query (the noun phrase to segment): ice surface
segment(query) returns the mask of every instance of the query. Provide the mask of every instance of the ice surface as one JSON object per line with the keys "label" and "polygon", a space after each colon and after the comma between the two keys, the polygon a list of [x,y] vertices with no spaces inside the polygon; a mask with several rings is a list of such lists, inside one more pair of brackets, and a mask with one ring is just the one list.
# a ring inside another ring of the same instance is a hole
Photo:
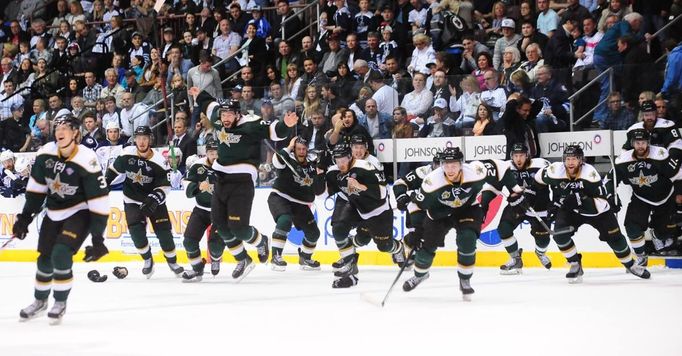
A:
{"label": "ice surface", "polygon": [[[682,355],[682,345],[679,340],[682,322],[682,271],[654,268],[651,281],[641,280],[625,273],[624,269],[587,269],[582,285],[568,285],[564,277],[566,268],[545,269],[529,268],[520,276],[501,276],[495,268],[476,268],[472,283],[476,291],[471,302],[463,302],[457,287],[457,274],[454,268],[433,268],[430,279],[411,292],[406,294],[398,284],[384,309],[368,304],[360,295],[364,294],[381,300],[398,269],[360,266],[360,285],[350,289],[333,291],[330,267],[325,265],[322,272],[301,271],[291,263],[286,272],[275,272],[260,264],[241,284],[234,284],[229,275],[234,265],[226,263],[217,279],[207,275],[202,283],[187,284],[174,277],[163,262],[157,263],[155,275],[148,281],[141,274],[142,262],[125,263],[131,274],[120,281],[110,274],[114,264],[74,264],[75,281],[62,326],[49,326],[46,316],[24,323],[18,323],[18,311],[33,301],[33,263],[0,263],[0,279],[3,301],[0,305],[0,356],[29,355],[244,355],[456,355]],[[97,284],[89,281],[85,275],[93,268],[110,276],[107,282]],[[400,283],[413,274],[407,271]]]}

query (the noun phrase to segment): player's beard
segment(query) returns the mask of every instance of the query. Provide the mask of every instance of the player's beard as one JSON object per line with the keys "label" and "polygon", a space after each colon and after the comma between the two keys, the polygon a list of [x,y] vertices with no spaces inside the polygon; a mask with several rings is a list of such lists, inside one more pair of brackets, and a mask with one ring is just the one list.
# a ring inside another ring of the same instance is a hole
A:
{"label": "player's beard", "polygon": [[645,158],[648,154],[648,147],[642,150],[641,151],[636,149],[635,152],[636,157],[639,158]]}

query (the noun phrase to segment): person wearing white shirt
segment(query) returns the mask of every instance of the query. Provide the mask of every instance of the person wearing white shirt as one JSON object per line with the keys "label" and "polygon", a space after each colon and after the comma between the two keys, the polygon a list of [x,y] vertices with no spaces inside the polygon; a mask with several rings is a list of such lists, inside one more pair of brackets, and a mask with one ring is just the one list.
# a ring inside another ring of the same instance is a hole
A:
{"label": "person wearing white shirt", "polygon": [[477,79],[473,76],[470,75],[465,77],[460,84],[463,94],[457,97],[457,92],[455,87],[449,86],[451,94],[449,104],[450,111],[454,113],[459,111],[460,115],[455,122],[456,129],[460,130],[467,128],[473,128],[478,107],[481,102],[480,97],[480,87]]}
{"label": "person wearing white shirt", "polygon": [[121,99],[122,104],[120,114],[120,119],[122,126],[122,132],[126,137],[131,137],[137,127],[142,126],[149,126],[149,114],[143,114],[147,108],[145,104],[134,104],[133,94],[125,92]]}
{"label": "person wearing white shirt", "polygon": [[376,102],[378,111],[390,115],[392,115],[394,108],[400,106],[398,91],[394,88],[385,84],[382,76],[378,73],[373,73],[369,79],[370,86],[374,92],[372,97]]}
{"label": "person wearing white shirt", "polygon": [[408,121],[417,120],[415,121],[418,125],[422,125],[424,122],[423,118],[418,118],[418,116],[424,116],[433,105],[433,94],[430,90],[426,89],[426,75],[419,73],[415,73],[412,80],[412,83],[414,90],[404,96],[400,106],[406,109]]}
{"label": "person wearing white shirt", "polygon": [[415,47],[412,53],[411,61],[407,68],[409,73],[415,73],[417,72],[429,75],[430,71],[427,67],[427,64],[436,62],[435,57],[435,51],[431,45],[431,40],[429,36],[422,34],[418,34],[413,37],[413,43]]}
{"label": "person wearing white shirt", "polygon": [[490,107],[493,113],[493,118],[495,122],[502,114],[506,105],[507,97],[505,90],[498,85],[499,81],[499,74],[496,70],[489,69],[484,73],[484,77],[486,89],[482,91],[480,97],[481,103],[483,103]]}
{"label": "person wearing white shirt", "polygon": [[230,22],[226,19],[222,19],[219,26],[221,34],[214,39],[213,46],[213,54],[218,57],[222,59],[226,58],[230,55],[238,50],[241,42],[241,38],[240,35],[230,30]]}

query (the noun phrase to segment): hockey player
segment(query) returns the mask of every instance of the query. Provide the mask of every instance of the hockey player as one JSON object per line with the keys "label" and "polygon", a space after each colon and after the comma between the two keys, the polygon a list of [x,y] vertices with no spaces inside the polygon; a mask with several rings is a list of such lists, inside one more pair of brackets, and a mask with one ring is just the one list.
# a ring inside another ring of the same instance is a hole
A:
{"label": "hockey player", "polygon": [[7,150],[0,152],[0,162],[2,166],[0,170],[0,195],[7,198],[13,198],[23,194],[26,190],[26,186],[29,178],[21,175],[15,168],[15,157],[12,151]]}
{"label": "hockey player", "polygon": [[613,171],[606,175],[604,185],[612,194],[618,183],[622,182],[632,187],[632,196],[627,208],[625,219],[625,230],[637,258],[637,265],[646,266],[648,259],[645,253],[645,245],[644,233],[650,225],[654,228],[655,238],[664,241],[673,237],[676,230],[676,225],[673,221],[671,212],[675,209],[675,202],[673,198],[674,189],[672,179],[678,172],[677,162],[670,160],[666,149],[648,144],[650,137],[649,132],[643,129],[635,129],[630,132],[631,144],[633,148],[621,154],[615,161],[616,184],[611,184],[610,179],[613,175]]}
{"label": "hockey player", "polygon": [[368,162],[378,170],[383,173],[383,166],[378,159],[378,158],[370,154],[368,150],[368,138],[363,135],[354,135],[351,137],[350,144],[353,158],[359,160],[364,160]]}
{"label": "hockey player", "polygon": [[[331,195],[341,191],[348,203],[338,203],[341,197],[337,197],[332,219],[332,233],[345,263],[335,274],[339,278],[333,282],[332,288],[347,288],[357,284],[357,262],[358,256],[355,252],[355,246],[365,246],[373,239],[379,250],[393,255],[394,260],[398,263],[405,263],[403,243],[393,239],[393,214],[389,202],[386,184],[383,174],[367,161],[354,159],[349,146],[342,144],[336,144],[332,153],[336,164],[328,169],[326,176],[327,192]],[[357,228],[357,233],[353,239],[349,238],[349,232],[353,227]]]}
{"label": "hockey player", "polygon": [[[423,238],[423,222],[426,215],[425,211],[420,209],[415,203],[411,202],[410,193],[416,192],[421,186],[425,177],[440,166],[442,154],[440,152],[435,155],[431,164],[419,167],[409,172],[404,176],[395,181],[393,186],[393,190],[398,210],[406,212],[406,226],[410,231],[404,236],[403,241],[406,249],[413,249],[415,245],[415,241],[421,241]],[[414,263],[414,256],[408,262],[410,265]],[[409,251],[406,251],[406,255],[409,255]]]}
{"label": "hockey player", "polygon": [[427,216],[424,220],[424,239],[416,253],[414,275],[403,284],[403,290],[407,292],[412,290],[429,277],[429,273],[437,248],[443,246],[445,235],[454,228],[456,233],[459,286],[465,300],[469,300],[474,291],[470,284],[470,280],[475,262],[476,242],[479,236],[483,219],[482,210],[476,198],[485,183],[497,184],[500,179],[510,192],[520,193],[524,190],[515,182],[513,176],[508,172],[499,179],[497,171],[492,167],[487,167],[479,161],[463,163],[463,153],[456,147],[444,149],[441,159],[441,166],[426,176],[418,193],[414,195],[414,200],[421,209],[425,210]]}
{"label": "hockey player", "polygon": [[38,152],[27,187],[26,202],[21,213],[17,215],[13,228],[13,238],[24,239],[28,232],[28,227],[32,220],[43,208],[45,202],[47,214],[42,221],[38,239],[38,253],[35,292],[35,302],[20,311],[20,316],[22,321],[37,317],[46,310],[52,283],[55,302],[48,314],[51,324],[58,324],[65,312],[67,299],[70,293],[73,277],[72,269],[73,257],[89,233],[98,251],[106,250],[103,244],[103,238],[109,212],[108,193],[107,185],[99,167],[95,153],[91,150],[77,143],[80,137],[78,120],[71,115],[59,117],[55,120],[55,142],[46,143]]}
{"label": "hockey player", "polygon": [[186,197],[195,199],[196,205],[191,214],[185,230],[183,244],[192,268],[191,270],[185,270],[182,275],[183,282],[197,282],[202,280],[206,261],[202,258],[199,244],[207,228],[211,226],[208,237],[208,248],[211,259],[211,273],[215,276],[220,272],[220,264],[225,246],[224,241],[220,237],[215,227],[211,225],[211,204],[216,176],[212,166],[218,155],[218,144],[214,141],[209,141],[206,145],[206,156],[193,164],[187,164],[188,170],[186,179],[189,183],[186,189]]}
{"label": "hockey player", "polygon": [[238,263],[231,276],[236,279],[242,279],[255,267],[245,249],[240,246],[242,241],[256,246],[260,263],[266,263],[269,256],[269,244],[267,236],[262,235],[256,228],[250,225],[251,210],[255,192],[254,187],[258,174],[257,166],[260,159],[260,146],[263,139],[278,141],[285,139],[299,120],[295,113],[287,113],[282,121],[267,122],[254,115],[242,115],[239,100],[218,101],[205,92],[193,87],[189,91],[209,119],[215,129],[219,144],[217,160],[212,164],[217,176],[211,207],[212,221]]}
{"label": "hockey player", "polygon": [[570,145],[565,148],[563,155],[563,162],[555,162],[537,172],[535,178],[536,182],[541,186],[549,186],[552,190],[553,201],[548,210],[549,220],[555,220],[555,232],[572,226],[574,231],[552,235],[560,250],[571,265],[566,277],[570,283],[581,283],[583,272],[581,261],[582,255],[577,250],[572,236],[582,224],[589,224],[599,232],[599,239],[607,243],[612,249],[616,256],[628,271],[641,278],[650,278],[650,273],[643,267],[635,264],[629,247],[620,230],[616,216],[607,199],[608,194],[599,174],[594,167],[584,162],[584,152],[578,145]]}
{"label": "hockey player", "polygon": [[142,272],[149,280],[154,272],[154,263],[151,250],[147,236],[147,217],[150,220],[168,265],[179,278],[184,269],[178,264],[168,211],[165,203],[167,195],[170,191],[169,172],[162,155],[152,150],[152,130],[147,126],[138,126],[134,132],[134,145],[126,147],[109,168],[106,175],[107,184],[111,184],[119,176],[125,176],[123,184],[124,208],[128,228],[134,244],[144,261]]}
{"label": "hockey player", "polygon": [[[537,171],[549,165],[549,162],[541,158],[529,158],[528,149],[523,143],[515,143],[510,150],[511,160],[506,162],[491,160],[483,164],[488,165],[494,165],[498,172],[508,169],[516,179],[516,183],[524,189],[524,196],[510,202],[503,210],[497,230],[506,250],[510,256],[510,260],[500,267],[501,275],[520,274],[523,266],[522,255],[522,249],[519,249],[517,240],[514,236],[515,229],[524,221],[529,221],[531,228],[530,234],[535,238],[535,254],[546,269],[551,269],[551,261],[546,253],[550,240],[549,233],[530,212],[525,211],[528,206],[532,206],[535,212],[544,219],[547,226],[551,224],[546,218],[546,211],[549,204],[549,191],[548,187],[542,187],[536,192],[530,188],[534,183],[535,175]],[[481,206],[488,206],[489,202],[501,193],[501,187],[490,184],[486,184],[482,191]]]}
{"label": "hockey player", "polygon": [[680,139],[680,135],[678,130],[675,126],[675,122],[662,118],[657,118],[656,111],[655,101],[647,100],[642,103],[640,110],[642,115],[642,121],[636,123],[627,129],[627,139],[623,146],[623,150],[630,150],[633,148],[631,145],[633,131],[637,129],[643,129],[650,133],[650,144],[667,149],[670,145],[672,143]]}
{"label": "hockey player", "polygon": [[292,224],[303,231],[304,235],[302,246],[298,251],[300,268],[304,270],[320,270],[320,263],[312,259],[313,254],[320,232],[310,207],[314,202],[315,196],[323,193],[325,187],[324,182],[324,176],[316,174],[315,157],[308,154],[308,142],[299,135],[292,139],[287,147],[278,151],[273,157],[273,166],[279,171],[268,199],[268,205],[276,225],[272,238],[272,255],[271,262],[273,270],[282,271],[286,269],[287,263],[281,256]]}

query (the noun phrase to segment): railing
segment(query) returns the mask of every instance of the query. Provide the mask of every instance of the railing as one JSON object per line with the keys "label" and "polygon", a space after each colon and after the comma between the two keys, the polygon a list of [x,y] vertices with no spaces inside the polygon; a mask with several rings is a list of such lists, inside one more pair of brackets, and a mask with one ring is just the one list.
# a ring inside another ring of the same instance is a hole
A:
{"label": "railing", "polygon": [[598,104],[582,116],[578,120],[574,120],[575,112],[574,113],[575,107],[574,102],[577,98],[581,94],[591,87],[594,83],[600,83],[600,79],[608,74],[610,83],[610,88],[613,88],[614,82],[614,71],[612,66],[605,71],[601,73],[596,77],[568,98],[570,105],[569,113],[570,121],[570,131],[574,131],[574,125],[578,124],[587,117],[593,112],[609,98],[606,98],[598,103]]}
{"label": "railing", "polygon": [[[303,7],[298,11],[294,12],[293,16],[291,16],[287,18],[280,24],[282,33],[282,37],[283,39],[287,39],[285,32],[285,29],[284,24],[286,23],[295,17],[297,17],[304,12],[314,6],[316,6],[316,19],[319,19],[319,13],[320,15],[319,6],[319,1],[313,1]],[[299,31],[299,33],[297,33],[293,36],[289,38],[293,38],[303,31]],[[310,27],[310,23],[307,27],[306,28]]]}
{"label": "railing", "polygon": [[[682,15],[678,15],[678,16],[664,26],[653,34],[650,38],[655,38],[657,37],[675,23],[681,18],[682,18]],[[650,47],[651,41],[649,41],[647,45],[647,53],[651,53]]]}

